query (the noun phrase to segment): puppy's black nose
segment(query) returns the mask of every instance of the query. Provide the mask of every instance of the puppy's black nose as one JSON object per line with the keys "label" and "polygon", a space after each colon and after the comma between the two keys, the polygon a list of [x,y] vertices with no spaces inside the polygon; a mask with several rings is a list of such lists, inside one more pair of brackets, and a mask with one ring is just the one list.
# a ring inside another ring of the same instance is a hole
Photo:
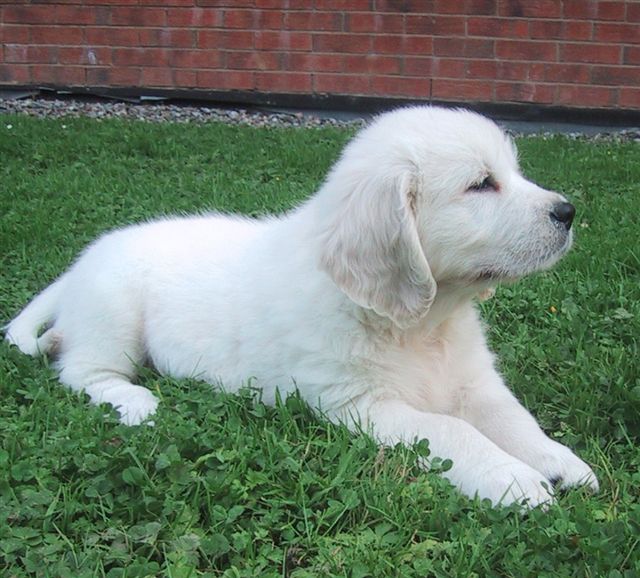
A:
{"label": "puppy's black nose", "polygon": [[575,215],[575,207],[571,203],[565,202],[561,202],[554,205],[550,213],[550,216],[552,219],[561,223],[569,230]]}

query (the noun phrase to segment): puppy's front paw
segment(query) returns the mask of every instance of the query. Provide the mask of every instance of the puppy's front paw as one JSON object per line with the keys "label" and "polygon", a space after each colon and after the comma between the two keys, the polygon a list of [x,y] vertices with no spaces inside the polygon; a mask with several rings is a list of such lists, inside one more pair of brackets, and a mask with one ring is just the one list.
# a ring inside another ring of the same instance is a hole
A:
{"label": "puppy's front paw", "polygon": [[585,486],[595,493],[600,489],[596,476],[590,467],[567,447],[555,441],[549,441],[526,462],[533,467],[561,488],[566,488],[578,486]]}
{"label": "puppy's front paw", "polygon": [[513,462],[505,463],[496,466],[485,472],[479,479],[477,491],[478,497],[487,498],[495,505],[507,505],[518,502],[527,508],[549,505],[554,501],[551,482],[537,471],[524,463],[514,460]]}
{"label": "puppy's front paw", "polygon": [[[119,403],[115,406],[120,416],[120,421],[124,424],[130,426],[139,425],[147,418],[155,413],[158,405],[158,400],[149,390],[143,387],[133,386],[126,402]],[[149,425],[153,425],[149,421]]]}

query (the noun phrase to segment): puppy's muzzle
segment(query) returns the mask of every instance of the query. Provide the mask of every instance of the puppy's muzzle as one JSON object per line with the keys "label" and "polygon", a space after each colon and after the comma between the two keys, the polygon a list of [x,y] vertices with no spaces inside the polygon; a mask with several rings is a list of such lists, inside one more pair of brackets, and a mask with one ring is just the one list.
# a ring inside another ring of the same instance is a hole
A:
{"label": "puppy's muzzle", "polygon": [[565,227],[568,232],[571,227],[575,214],[575,207],[571,203],[565,202],[559,202],[553,206],[550,215],[551,220],[559,223]]}

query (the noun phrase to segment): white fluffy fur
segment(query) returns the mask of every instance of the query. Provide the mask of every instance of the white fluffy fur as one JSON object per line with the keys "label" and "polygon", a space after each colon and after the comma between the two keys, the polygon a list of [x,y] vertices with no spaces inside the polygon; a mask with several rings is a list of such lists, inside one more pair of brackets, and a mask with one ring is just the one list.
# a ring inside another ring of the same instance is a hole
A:
{"label": "white fluffy fur", "polygon": [[[549,439],[505,386],[488,349],[473,301],[499,283],[553,265],[572,244],[569,228],[550,217],[553,205],[565,199],[528,182],[519,172],[513,143],[492,122],[474,113],[417,106],[381,115],[348,145],[318,193],[305,204],[283,217],[254,220],[220,215],[166,219],[113,231],[90,245],[71,268],[33,300],[7,327],[7,339],[28,354],[56,350],[62,383],[87,393],[95,403],[108,402],[117,408],[125,424],[138,424],[154,413],[158,402],[149,390],[133,384],[137,364],[149,362],[161,372],[177,377],[196,377],[232,390],[252,378],[267,402],[274,402],[277,388],[283,393],[297,389],[310,404],[321,408],[330,418],[370,428],[383,444],[428,437],[433,455],[453,459],[453,467],[445,475],[465,493],[504,503],[523,500],[531,507],[551,500],[552,480],[567,486],[585,484],[596,491],[598,482],[590,468],[567,448]],[[473,190],[488,175],[493,175],[499,190]]]}

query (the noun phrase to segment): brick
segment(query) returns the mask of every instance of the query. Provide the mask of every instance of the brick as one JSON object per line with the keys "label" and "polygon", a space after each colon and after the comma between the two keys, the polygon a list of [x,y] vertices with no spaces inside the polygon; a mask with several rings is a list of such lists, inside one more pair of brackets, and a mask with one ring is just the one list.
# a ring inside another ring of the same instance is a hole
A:
{"label": "brick", "polygon": [[640,86],[640,68],[634,67],[630,67],[594,66],[591,71],[591,83],[595,85],[628,86]]}
{"label": "brick", "polygon": [[96,27],[89,27],[85,29],[85,37],[87,44],[101,46],[139,46],[140,42],[139,31],[134,28]]}
{"label": "brick", "polygon": [[86,79],[87,85],[91,87],[100,86],[108,86],[109,82],[109,74],[110,68],[100,67],[93,68],[86,68]]}
{"label": "brick", "polygon": [[377,75],[400,74],[402,61],[400,57],[394,56],[386,56],[371,54],[359,54],[357,55],[345,55],[343,60],[344,66],[343,72],[362,74]]}
{"label": "brick", "polygon": [[495,80],[498,74],[498,62],[494,60],[478,60],[474,59],[466,62],[465,65],[465,72],[464,74],[465,78],[486,79]]}
{"label": "brick", "polygon": [[84,67],[60,66],[56,72],[57,83],[67,86],[84,86],[86,81],[86,71]]}
{"label": "brick", "polygon": [[54,21],[54,7],[42,5],[32,5],[28,6],[5,6],[3,10],[3,23],[34,24],[49,24]]}
{"label": "brick", "polygon": [[449,100],[491,101],[493,98],[493,88],[491,84],[483,81],[475,80],[453,80],[434,78],[432,85],[432,90],[431,97]]}
{"label": "brick", "polygon": [[431,37],[400,35],[373,35],[373,53],[412,55],[429,55],[433,53],[433,38]]}
{"label": "brick", "polygon": [[322,93],[343,94],[370,94],[370,79],[366,76],[357,76],[346,74],[329,74],[323,73],[313,75],[313,86],[314,92]]}
{"label": "brick", "polygon": [[113,63],[117,66],[139,66],[144,67],[169,66],[171,50],[162,48],[126,48],[120,47],[113,49],[112,56]]}
{"label": "brick", "polygon": [[598,0],[563,0],[563,15],[565,18],[576,19],[587,19],[592,20],[597,18],[598,8]]}
{"label": "brick", "polygon": [[497,73],[496,80],[524,81],[529,79],[531,64],[527,62],[505,61],[497,61]]}
{"label": "brick", "polygon": [[24,45],[6,44],[4,47],[4,61],[8,63],[23,63],[28,64],[45,63],[56,64],[58,57],[57,46],[42,46]]}
{"label": "brick", "polygon": [[283,31],[256,31],[254,38],[254,45],[256,49],[261,50],[307,51],[310,51],[312,47],[312,38],[310,34],[306,33]]}
{"label": "brick", "polygon": [[[286,3],[286,10],[312,10],[314,7],[314,0],[288,0]],[[255,6],[258,8],[275,9],[279,9],[283,7],[283,3],[282,0],[255,0]]]}
{"label": "brick", "polygon": [[257,52],[228,52],[226,55],[226,65],[228,69],[243,70],[279,70],[281,61],[280,54],[274,53],[255,51]]}
{"label": "brick", "polygon": [[79,27],[61,26],[36,26],[31,28],[31,42],[34,44],[49,44],[72,45],[82,44],[84,37],[84,29]]}
{"label": "brick", "polygon": [[86,46],[78,47],[66,47],[62,46],[57,48],[57,56],[59,64],[92,65],[108,65],[112,63],[111,49],[106,47],[90,47]]}
{"label": "brick", "polygon": [[255,10],[235,10],[228,10],[224,12],[223,25],[228,28],[251,29],[256,29],[259,21],[259,12]]}
{"label": "brick", "polygon": [[432,75],[433,71],[433,66],[434,62],[432,57],[403,57],[403,66],[402,70],[403,76],[416,76],[423,77]]}
{"label": "brick", "polygon": [[315,5],[316,10],[333,10],[356,11],[367,11],[373,9],[374,1],[372,0],[315,0],[314,7]]}
{"label": "brick", "polygon": [[586,43],[582,44],[565,44],[560,47],[560,59],[564,62],[583,62],[607,64],[617,64],[621,62],[622,54],[622,47],[618,45],[604,45],[592,43]]}
{"label": "brick", "polygon": [[189,69],[221,68],[223,63],[222,52],[215,50],[170,50],[170,66],[178,69],[182,68]]}
{"label": "brick", "polygon": [[538,0],[534,2],[530,1],[498,0],[498,15],[511,18],[558,18],[562,16],[562,3],[558,0]]}
{"label": "brick", "polygon": [[429,78],[408,78],[389,76],[383,76],[379,77],[374,77],[371,82],[371,90],[374,95],[383,95],[426,98],[429,96],[431,82]]}
{"label": "brick", "polygon": [[640,65],[640,46],[625,46],[623,54],[623,64],[628,65]]}
{"label": "brick", "polygon": [[462,56],[472,58],[486,58],[494,56],[494,41],[485,39],[444,38],[434,38],[434,55],[439,56]]}
{"label": "brick", "polygon": [[173,70],[174,79],[175,87],[186,88],[197,88],[197,74],[195,71],[181,70]]}
{"label": "brick", "polygon": [[67,6],[59,5],[55,7],[54,19],[49,21],[49,23],[54,22],[58,24],[70,24],[83,25],[98,24],[98,10],[95,8],[75,6]]}
{"label": "brick", "polygon": [[143,26],[147,27],[156,26],[164,26],[166,23],[166,13],[165,9],[146,7],[112,7],[111,12],[111,22],[113,25],[126,26]]}
{"label": "brick", "polygon": [[[430,14],[434,12],[435,0],[376,0],[375,4],[375,8],[377,12],[417,14],[422,13]],[[443,10],[437,10],[440,14]]]}
{"label": "brick", "polygon": [[559,85],[557,89],[556,104],[580,107],[605,107],[610,106],[616,102],[616,91],[612,88],[577,85]]}
{"label": "brick", "polygon": [[246,30],[277,29],[281,28],[284,14],[280,11],[241,10],[225,10],[223,20],[223,27]]}
{"label": "brick", "polygon": [[336,12],[308,12],[286,12],[283,17],[283,28],[290,30],[310,30],[319,32],[326,31],[342,31],[343,27],[344,17],[342,13]]}
{"label": "brick", "polygon": [[320,52],[330,52],[351,53],[358,52],[363,53],[371,51],[372,43],[372,37],[369,35],[358,35],[354,36],[349,34],[329,34],[321,33],[313,35],[313,50]]}
{"label": "brick", "polygon": [[[464,0],[464,13],[468,15],[495,15],[497,11],[497,5],[496,0]],[[446,3],[450,5],[455,5],[455,2],[451,2],[447,0]],[[440,2],[444,2],[446,0],[440,0]]]}
{"label": "brick", "polygon": [[152,28],[140,28],[139,33],[141,46],[158,46],[172,48],[189,48],[195,46],[195,32],[189,29],[179,28],[162,28],[158,29]]}
{"label": "brick", "polygon": [[[194,0],[135,0],[134,1],[128,0],[117,0],[116,4],[117,3],[123,3],[128,4],[158,6],[169,7],[178,6],[176,7],[193,6],[194,4]],[[105,3],[104,0],[93,0],[99,3]],[[203,3],[200,0],[196,0],[197,4]],[[239,0],[236,4],[243,0]],[[111,0],[108,1],[111,3]]]}
{"label": "brick", "polygon": [[166,19],[167,25],[170,27],[209,28],[218,28],[223,26],[223,11],[209,8],[202,8],[196,7],[194,8],[175,8],[167,10]]}
{"label": "brick", "polygon": [[470,16],[475,15],[492,15],[496,14],[497,6],[496,0],[464,0],[460,1],[442,0],[436,0],[434,11],[440,14],[450,13],[455,14],[465,14]]}
{"label": "brick", "polygon": [[510,60],[519,60],[542,61],[552,62],[557,60],[557,44],[554,42],[532,41],[515,41],[501,39],[496,41],[495,53],[497,57]]}
{"label": "brick", "polygon": [[433,60],[432,65],[432,76],[440,78],[445,78],[460,79],[464,77],[467,61],[463,59],[442,59],[438,58]]}
{"label": "brick", "polygon": [[406,15],[405,29],[408,34],[419,34],[441,36],[463,36],[465,33],[465,18],[460,16]]}
{"label": "brick", "polygon": [[37,84],[56,84],[56,68],[59,68],[54,65],[33,65],[29,67],[30,71],[31,81]]}
{"label": "brick", "polygon": [[533,102],[550,104],[554,101],[555,95],[555,86],[536,83],[497,83],[495,87],[495,99],[499,101],[510,102]]}
{"label": "brick", "polygon": [[591,66],[583,64],[540,64],[542,71],[539,79],[549,82],[559,82],[583,84],[588,84],[590,81]]}
{"label": "brick", "polygon": [[359,33],[377,33],[381,34],[390,33],[402,33],[404,30],[404,16],[393,14],[385,14],[384,13],[349,13],[345,15],[344,31]]}
{"label": "brick", "polygon": [[610,23],[597,23],[595,27],[594,38],[596,41],[607,42],[616,42],[633,44],[637,43],[640,35],[640,31],[637,26],[632,24]]}
{"label": "brick", "polygon": [[640,87],[621,87],[619,91],[618,106],[625,108],[632,108],[636,109],[640,108]]}
{"label": "brick", "polygon": [[469,36],[492,37],[501,38],[499,37],[513,38],[524,37],[528,36],[529,30],[529,22],[524,20],[499,18],[478,18],[474,17],[467,20],[467,32]]}
{"label": "brick", "polygon": [[626,22],[633,24],[640,24],[640,3],[628,3],[627,6],[626,18]]}
{"label": "brick", "polygon": [[624,21],[626,11],[625,8],[625,2],[621,1],[600,1],[597,5],[597,18],[601,20],[605,20]]}
{"label": "brick", "polygon": [[[146,0],[56,0],[55,3],[58,4],[90,6],[100,7],[107,4],[112,5],[137,5],[144,2]],[[52,0],[27,0],[34,4],[44,4],[49,5],[53,3]],[[171,0],[167,0],[167,4],[171,4]]]}
{"label": "brick", "polygon": [[529,24],[529,37],[532,39],[556,39],[562,37],[562,22],[558,20],[532,20]]}
{"label": "brick", "polygon": [[532,102],[535,94],[535,85],[527,83],[497,83],[495,89],[495,95],[497,100],[507,102]]}
{"label": "brick", "polygon": [[589,40],[593,39],[593,23],[589,21],[562,21],[562,29],[561,38],[572,41]]}
{"label": "brick", "polygon": [[168,68],[161,68],[146,67],[142,69],[141,82],[143,86],[156,87],[166,87],[174,85],[172,70]]}
{"label": "brick", "polygon": [[274,73],[273,72],[256,72],[255,81],[255,88],[260,91],[269,92],[291,93],[312,92],[312,77],[311,73],[281,72]]}
{"label": "brick", "polygon": [[196,79],[198,88],[203,88],[215,90],[227,90],[231,89],[238,90],[247,90],[255,88],[255,75],[253,71],[236,71],[226,70],[224,71],[197,71],[197,75]]}
{"label": "brick", "polygon": [[251,31],[229,30],[231,31],[225,31],[224,36],[224,47],[231,49],[246,49],[253,48],[254,44],[254,33]]}
{"label": "brick", "polygon": [[[67,0],[71,3],[75,3],[91,5],[102,5],[106,4],[115,5],[135,5],[149,3],[150,0],[116,0],[105,2],[105,0],[88,0],[85,2],[75,2],[72,0]],[[182,1],[180,0],[167,0],[167,5],[172,5],[174,1]],[[48,1],[46,0],[37,0],[40,1]]]}
{"label": "brick", "polygon": [[269,10],[271,11],[261,11],[259,17],[258,25],[258,29],[267,30],[281,30],[283,25],[284,15],[285,13],[281,11]]}
{"label": "brick", "polygon": [[22,44],[29,44],[29,26],[13,25],[2,24],[2,43],[5,44],[9,43]]}
{"label": "brick", "polygon": [[4,64],[0,64],[0,82],[8,84],[31,84],[31,78],[29,69],[27,65],[20,65],[14,64],[8,65]]}
{"label": "brick", "polygon": [[84,85],[86,80],[85,69],[80,67],[76,67],[49,65],[34,65],[30,67],[31,82],[36,83],[43,83],[63,86]]}
{"label": "brick", "polygon": [[[221,7],[236,8],[254,8],[256,3],[255,0],[196,0],[196,5],[200,7],[213,7],[217,8]],[[188,3],[193,5],[193,0]]]}
{"label": "brick", "polygon": [[283,68],[292,71],[327,72],[340,72],[344,70],[344,62],[345,56],[338,54],[293,53],[283,55]]}
{"label": "brick", "polygon": [[138,68],[123,68],[120,67],[109,69],[109,84],[120,86],[141,86],[142,82],[141,81],[142,71]]}
{"label": "brick", "polygon": [[92,8],[95,14],[96,25],[103,26],[111,24],[111,6],[97,6]]}
{"label": "brick", "polygon": [[[221,30],[198,30],[196,37],[196,47],[202,49],[221,48],[226,46],[225,41],[225,33]],[[253,35],[250,35],[249,41],[250,43],[247,48],[253,47]]]}

